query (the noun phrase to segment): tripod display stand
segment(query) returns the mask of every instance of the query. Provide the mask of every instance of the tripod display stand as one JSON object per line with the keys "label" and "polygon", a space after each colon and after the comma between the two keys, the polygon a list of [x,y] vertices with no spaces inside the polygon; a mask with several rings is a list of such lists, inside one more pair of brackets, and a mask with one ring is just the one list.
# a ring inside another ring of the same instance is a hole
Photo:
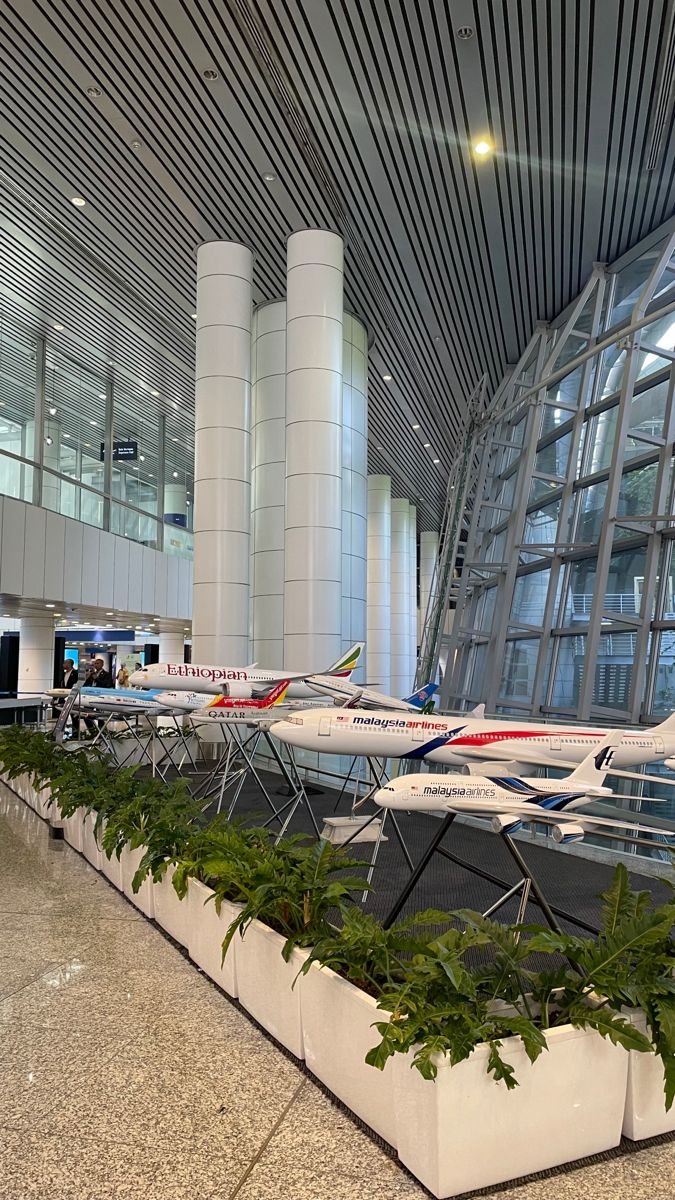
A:
{"label": "tripod display stand", "polygon": [[[119,769],[131,765],[131,761],[137,753],[136,764],[149,766],[154,777],[158,775],[162,780],[167,781],[169,769],[173,768],[180,776],[187,760],[196,771],[196,765],[188,739],[180,722],[182,714],[177,714],[175,709],[169,708],[158,709],[150,713],[141,713],[133,706],[126,707],[119,705],[113,710],[91,706],[78,708],[79,721],[88,720],[99,723],[98,731],[92,739],[84,744],[88,747],[100,746],[105,749],[113,762],[113,769]],[[129,735],[130,745],[128,753],[122,759],[117,756],[116,747],[119,743],[110,726],[114,722],[124,725],[123,733]],[[155,723],[159,716],[172,724],[176,735],[165,739]],[[145,723],[139,730],[139,719]]]}
{"label": "tripod display stand", "polygon": [[441,844],[454,822],[457,814],[451,812],[444,817],[417,865],[386,916],[383,923],[385,928],[389,928],[394,922],[432,861],[435,853],[475,875],[504,889],[502,896],[485,912],[484,916],[492,916],[515,896],[520,895],[518,922],[524,918],[526,905],[530,900],[540,908],[544,918],[551,929],[560,932],[559,918],[591,933],[597,934],[597,928],[564,910],[549,903],[531,869],[511,836],[504,832],[494,835],[500,838],[521,873],[520,880],[512,884],[455,855]]}

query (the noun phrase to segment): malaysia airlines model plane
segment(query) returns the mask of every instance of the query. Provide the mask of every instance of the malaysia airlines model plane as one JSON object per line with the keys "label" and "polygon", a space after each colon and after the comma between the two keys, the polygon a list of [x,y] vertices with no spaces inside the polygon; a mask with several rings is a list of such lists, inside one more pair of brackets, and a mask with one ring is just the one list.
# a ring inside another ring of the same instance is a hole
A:
{"label": "malaysia airlines model plane", "polygon": [[513,833],[522,825],[535,822],[550,826],[554,841],[560,844],[581,840],[586,833],[598,833],[622,830],[623,834],[613,833],[621,840],[633,840],[641,834],[650,833],[675,837],[667,831],[642,824],[638,815],[628,823],[608,813],[607,817],[587,814],[579,811],[595,797],[612,797],[611,789],[604,786],[605,775],[611,770],[612,761],[622,737],[621,731],[614,731],[589,753],[582,763],[563,779],[537,779],[517,777],[488,777],[445,774],[411,774],[392,780],[375,793],[374,800],[380,807],[408,811],[459,813],[481,816],[491,815],[494,832]]}
{"label": "malaysia airlines model plane", "polygon": [[[294,672],[260,668],[255,664],[241,668],[179,663],[148,664],[132,674],[129,682],[135,687],[150,689],[166,688],[176,690],[189,690],[197,686],[205,693],[220,694],[237,699],[250,699],[261,696],[270,686],[282,681],[288,682],[288,697],[294,699],[316,699],[316,693],[305,682],[311,672]],[[338,679],[349,679],[357,664],[365,643],[355,643],[341,658],[326,669],[325,675]]]}
{"label": "malaysia airlines model plane", "polygon": [[[322,708],[295,715],[273,726],[271,732],[282,741],[299,748],[327,753],[384,758],[422,759],[451,766],[468,766],[470,771],[479,760],[487,775],[524,771],[522,764],[573,769],[604,741],[607,731],[587,726],[553,725],[485,719],[476,715],[456,716],[397,714],[384,710],[364,712]],[[675,755],[675,717],[675,713],[655,728],[623,731],[614,755],[611,773],[632,779],[635,773],[625,769],[650,762],[663,761],[669,767]],[[638,775],[639,779],[653,781],[651,776]]]}

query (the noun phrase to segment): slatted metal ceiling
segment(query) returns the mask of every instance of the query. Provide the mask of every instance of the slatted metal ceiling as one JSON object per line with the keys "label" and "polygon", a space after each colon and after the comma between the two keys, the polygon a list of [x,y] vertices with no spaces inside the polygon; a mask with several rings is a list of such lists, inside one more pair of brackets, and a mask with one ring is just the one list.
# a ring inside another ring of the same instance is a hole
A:
{"label": "slatted metal ceiling", "polygon": [[[665,0],[228,0],[5,0],[0,13],[0,101],[4,112],[0,185],[0,292],[38,333],[64,323],[63,340],[79,353],[93,345],[102,369],[159,390],[189,437],[192,396],[195,247],[203,237],[244,240],[256,249],[255,299],[278,297],[284,286],[285,237],[294,229],[313,224],[338,228],[347,238],[347,304],[365,318],[372,332],[370,470],[392,471],[397,492],[418,503],[421,526],[436,525],[467,395],[485,371],[493,386],[522,349],[538,319],[550,319],[578,292],[595,260],[610,261],[672,214],[675,200],[672,86],[672,6]],[[482,134],[494,141],[496,154],[477,162],[470,146]],[[69,203],[79,193],[88,201],[80,211]],[[461,26],[475,31],[469,39],[457,38]],[[202,72],[215,69],[219,77],[207,83]]]}

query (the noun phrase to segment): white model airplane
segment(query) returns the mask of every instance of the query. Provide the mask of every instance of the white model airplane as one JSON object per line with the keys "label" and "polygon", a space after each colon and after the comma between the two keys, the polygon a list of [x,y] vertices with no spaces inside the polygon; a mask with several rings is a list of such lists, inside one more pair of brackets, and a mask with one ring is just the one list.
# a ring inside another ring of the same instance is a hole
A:
{"label": "white model airplane", "polygon": [[[136,710],[149,713],[157,709],[175,708],[182,711],[193,711],[203,707],[212,699],[212,694],[182,691],[173,692],[160,689],[146,689],[81,687],[78,692],[80,707],[89,708],[93,707],[107,710],[123,708]],[[44,694],[48,699],[65,698],[70,694],[70,689],[51,689]]]}
{"label": "white model airplane", "polygon": [[[384,710],[365,712],[320,708],[290,717],[272,727],[272,733],[281,740],[298,748],[326,753],[386,758],[419,759],[473,769],[479,762],[484,774],[520,773],[529,765],[572,769],[603,742],[607,731],[587,726],[567,726],[485,719],[476,713],[465,717],[456,716],[397,714]],[[661,784],[667,780],[643,775],[624,769],[661,760],[667,766],[675,766],[675,718],[675,713],[653,729],[624,730],[614,757],[612,774]]]}
{"label": "white model airplane", "polygon": [[[596,797],[612,797],[612,790],[603,785],[622,737],[622,731],[613,731],[564,779],[539,779],[512,777],[489,777],[443,774],[411,774],[392,780],[375,793],[374,800],[379,807],[410,811],[461,813],[479,816],[491,815],[494,832],[512,833],[524,823],[543,823],[551,828],[553,839],[560,844],[581,840],[586,833],[617,830],[630,831],[634,838],[646,833],[675,837],[675,833],[642,824],[637,813],[634,820],[627,822],[608,813],[606,817],[578,811]],[[634,840],[625,834],[617,836],[623,840]]]}
{"label": "white model airplane", "polygon": [[408,697],[398,699],[377,691],[351,683],[346,680],[329,676],[314,675],[307,678],[306,682],[311,689],[320,694],[333,697],[335,703],[347,708],[355,707],[384,709],[398,711],[426,711],[433,708],[433,697],[438,688],[437,684],[431,681]]}
{"label": "white model airplane", "polygon": [[272,707],[283,704],[289,685],[289,679],[284,679],[278,683],[262,698],[251,698],[239,700],[221,695],[217,697],[209,697],[209,703],[191,714],[191,720],[196,722],[215,720],[225,723],[253,723],[259,718],[264,718]]}
{"label": "white model airplane", "polygon": [[[196,684],[207,694],[220,694],[237,699],[251,699],[262,695],[269,686],[285,680],[289,684],[288,695],[294,699],[316,699],[316,694],[305,682],[310,672],[298,672],[263,669],[254,664],[241,668],[179,663],[148,664],[131,674],[129,682],[135,687],[150,689],[166,688],[170,689],[191,690]],[[365,643],[361,642],[355,644],[331,666],[326,670],[325,675],[338,679],[349,679],[357,664]]]}

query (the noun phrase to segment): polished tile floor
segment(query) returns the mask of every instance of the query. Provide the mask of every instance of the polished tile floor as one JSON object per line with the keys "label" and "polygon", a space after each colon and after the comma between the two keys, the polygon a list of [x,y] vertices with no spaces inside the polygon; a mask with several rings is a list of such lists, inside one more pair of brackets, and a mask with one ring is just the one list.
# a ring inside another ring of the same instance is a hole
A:
{"label": "polished tile floor", "polygon": [[[48,840],[46,824],[2,787],[0,815],[0,1200],[316,1200],[412,1200],[427,1194],[340,1111],[151,925],[68,846]],[[675,1193],[675,1146],[669,1145],[499,1194],[520,1200],[581,1199],[592,1193],[598,1200],[669,1200]]]}

